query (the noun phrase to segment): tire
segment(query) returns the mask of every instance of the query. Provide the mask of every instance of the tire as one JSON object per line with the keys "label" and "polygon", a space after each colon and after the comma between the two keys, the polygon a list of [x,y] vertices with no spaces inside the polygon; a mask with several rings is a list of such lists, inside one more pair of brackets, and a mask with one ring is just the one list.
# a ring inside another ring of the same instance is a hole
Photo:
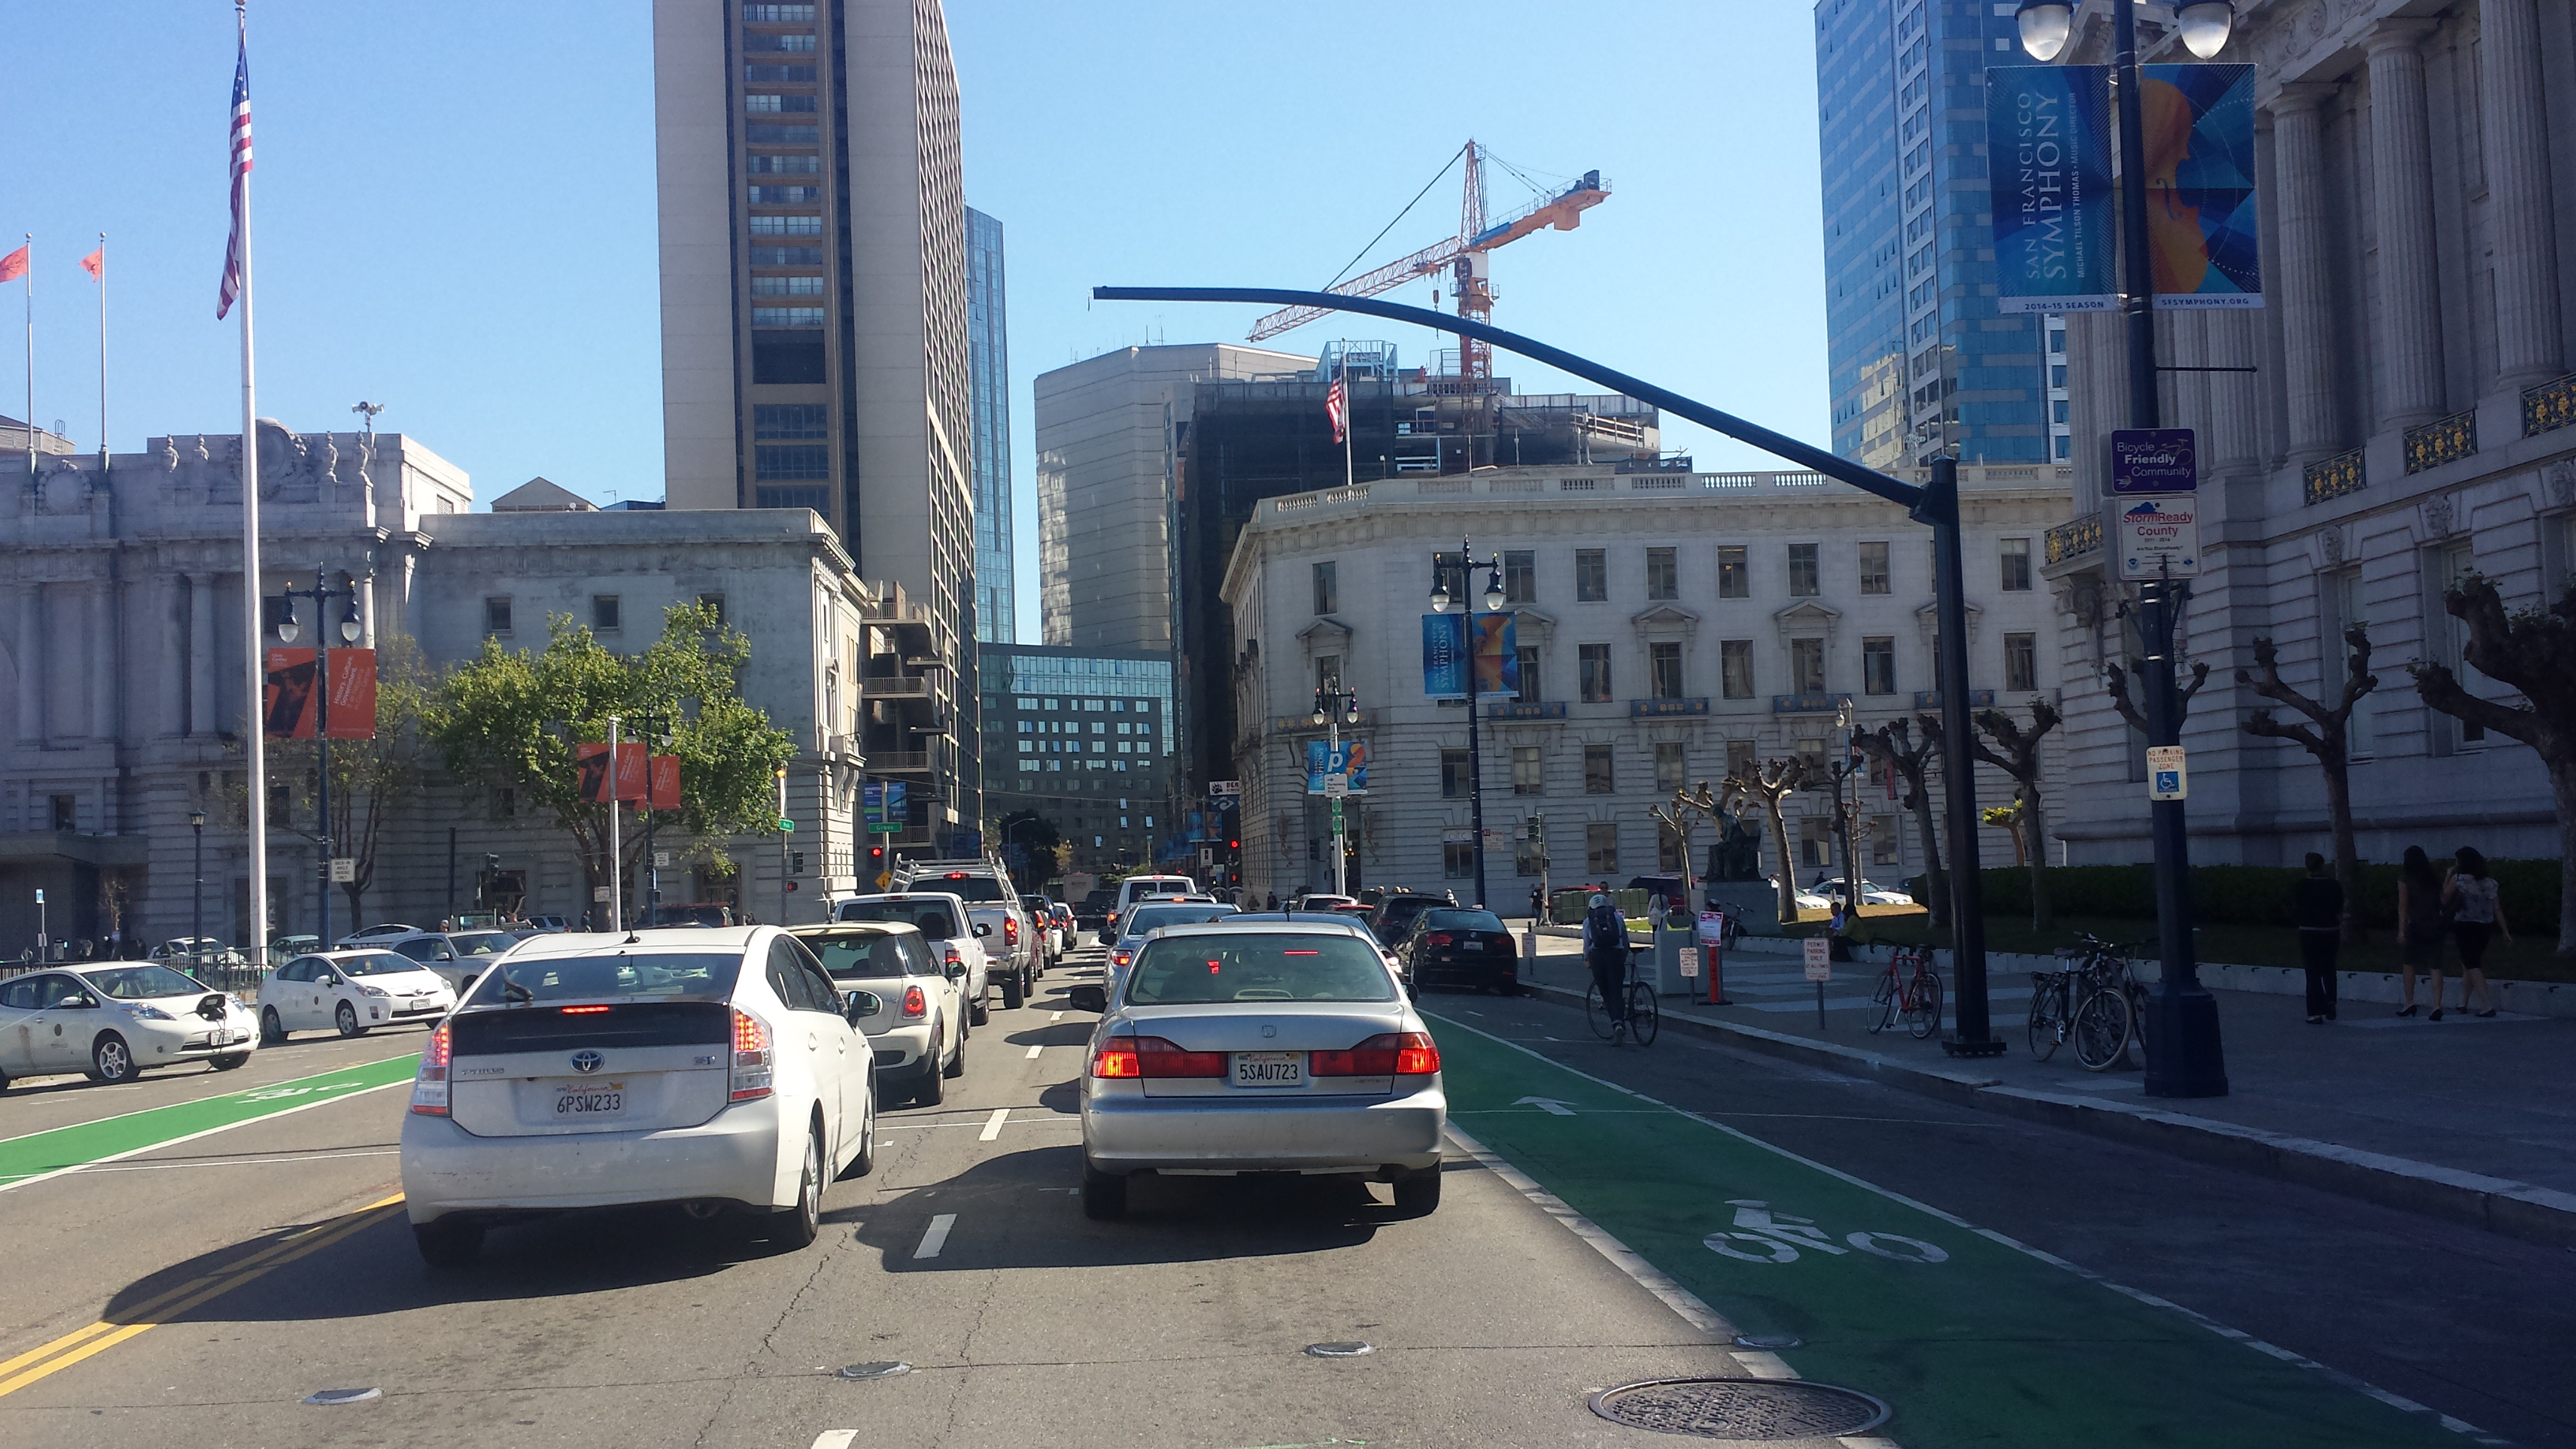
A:
{"label": "tire", "polygon": [[[945,1091],[944,1078],[946,1074],[945,1069],[934,1062],[923,1074],[911,1097],[915,1105],[925,1107],[937,1107],[944,1101]],[[956,1054],[962,1064],[964,1048],[962,1040]]]}
{"label": "tire", "polygon": [[801,1250],[810,1246],[819,1235],[820,1200],[824,1189],[823,1150],[819,1127],[809,1128],[808,1143],[801,1166],[797,1201],[790,1208],[769,1214],[769,1238],[773,1248],[783,1252]]}
{"label": "tire", "polygon": [[1870,1001],[1874,1009],[1864,1020],[1865,1029],[1871,1034],[1877,1034],[1887,1029],[1896,1019],[1898,991],[1895,974],[1891,971],[1881,974]]}
{"label": "tire", "polygon": [[1081,1192],[1083,1210],[1086,1217],[1096,1221],[1114,1221],[1123,1217],[1127,1211],[1128,1193],[1128,1180],[1125,1176],[1103,1172],[1086,1162]]}
{"label": "tire", "polygon": [[2046,1062],[2060,1045],[2063,1034],[2063,983],[2051,982],[2039,986],[2034,992],[2028,1018],[2028,1037],[2030,1049],[2035,1060]]}
{"label": "tire", "polygon": [[1907,1014],[1910,1033],[1916,1040],[1925,1039],[1938,1030],[1942,1019],[1942,988],[1937,974],[1927,972],[1921,982],[1921,991],[1912,1009]]}
{"label": "tire", "polygon": [[98,1081],[111,1085],[133,1082],[140,1077],[142,1069],[134,1057],[130,1046],[120,1034],[110,1031],[101,1034],[93,1043],[91,1076]]}
{"label": "tire", "polygon": [[935,1075],[952,1079],[962,1077],[966,1069],[966,1043],[962,1035],[950,1060]]}
{"label": "tire", "polygon": [[1629,1025],[1629,1038],[1641,1045],[1651,1045],[1658,1033],[1660,1022],[1660,1009],[1651,991],[1641,983],[1631,985],[1628,997]]}
{"label": "tire", "polygon": [[1605,1012],[1598,982],[1587,985],[1585,996],[1585,1011],[1587,1023],[1594,1034],[1603,1041],[1611,1040],[1612,1024]]}
{"label": "tire", "polygon": [[338,1034],[344,1038],[353,1038],[364,1035],[367,1028],[359,1022],[353,1005],[345,1000],[340,1002],[335,1013],[335,1024]]}
{"label": "tire", "polygon": [[2125,1057],[2129,1036],[2134,1024],[2132,1009],[2126,994],[2118,990],[2098,990],[2088,993],[2077,1009],[2071,1033],[2079,1062],[2090,1071],[2105,1071]]}
{"label": "tire", "polygon": [[873,1172],[876,1159],[876,1118],[872,1093],[861,1131],[859,1151],[847,1166],[840,1171],[837,1181],[865,1177]]}
{"label": "tire", "polygon": [[250,1060],[250,1052],[241,1052],[210,1058],[210,1064],[215,1071],[228,1071],[240,1068]]}
{"label": "tire", "polygon": [[6,1094],[10,1084],[10,1079],[5,1071],[0,1071],[0,1094]]}
{"label": "tire", "polygon": [[485,1235],[484,1226],[451,1216],[425,1224],[414,1224],[415,1245],[425,1264],[433,1270],[450,1271],[470,1267],[479,1256]]}
{"label": "tire", "polygon": [[288,1034],[283,1028],[279,1017],[274,1007],[267,1007],[262,1010],[260,1032],[262,1045],[278,1045],[288,1041]]}
{"label": "tire", "polygon": [[1027,992],[1023,973],[1016,969],[1003,977],[1002,988],[1004,1009],[1016,1009],[1021,1006]]}
{"label": "tire", "polygon": [[1429,1216],[1437,1210],[1441,1197],[1443,1172],[1437,1165],[1428,1169],[1408,1170],[1396,1179],[1393,1186],[1395,1206],[1403,1216],[1416,1218]]}
{"label": "tire", "polygon": [[986,1024],[989,1019],[989,1010],[988,1001],[990,990],[988,985],[987,991],[968,1004],[968,1026]]}

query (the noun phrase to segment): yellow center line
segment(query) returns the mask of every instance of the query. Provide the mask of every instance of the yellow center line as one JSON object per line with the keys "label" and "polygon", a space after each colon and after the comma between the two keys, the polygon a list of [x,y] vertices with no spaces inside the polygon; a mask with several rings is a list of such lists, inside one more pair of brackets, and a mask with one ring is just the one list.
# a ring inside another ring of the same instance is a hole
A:
{"label": "yellow center line", "polygon": [[135,1337],[206,1302],[384,1220],[404,1199],[397,1193],[339,1219],[299,1232],[241,1261],[173,1288],[133,1309],[125,1321],[100,1321],[0,1363],[0,1396],[7,1395]]}

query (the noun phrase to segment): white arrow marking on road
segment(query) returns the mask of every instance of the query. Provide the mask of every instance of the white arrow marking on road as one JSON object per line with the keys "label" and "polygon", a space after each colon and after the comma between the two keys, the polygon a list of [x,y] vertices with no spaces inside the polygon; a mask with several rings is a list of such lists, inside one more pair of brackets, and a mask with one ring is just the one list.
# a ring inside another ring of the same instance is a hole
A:
{"label": "white arrow marking on road", "polygon": [[823,1431],[813,1443],[810,1449],[851,1449],[857,1436],[858,1431],[851,1429]]}
{"label": "white arrow marking on road", "polygon": [[1042,1044],[1032,1044],[1026,1052],[1026,1059],[1035,1060],[1040,1056],[1043,1049]]}
{"label": "white arrow marking on road", "polygon": [[997,1139],[1003,1126],[1008,1118],[1010,1109],[1006,1107],[993,1110],[979,1135],[979,1140],[989,1142]]}
{"label": "white arrow marking on road", "polygon": [[1050,1017],[1050,1022],[1058,1021],[1062,1019],[1065,1014],[1063,1010],[1057,1010],[1052,1013]]}
{"label": "white arrow marking on road", "polygon": [[935,1215],[931,1220],[913,1256],[915,1260],[931,1259],[939,1256],[956,1219],[956,1213]]}
{"label": "white arrow marking on road", "polygon": [[1514,1105],[1536,1105],[1543,1111],[1551,1115],[1570,1117],[1576,1114],[1569,1104],[1553,1099],[1534,1097],[1525,1097],[1518,1100]]}

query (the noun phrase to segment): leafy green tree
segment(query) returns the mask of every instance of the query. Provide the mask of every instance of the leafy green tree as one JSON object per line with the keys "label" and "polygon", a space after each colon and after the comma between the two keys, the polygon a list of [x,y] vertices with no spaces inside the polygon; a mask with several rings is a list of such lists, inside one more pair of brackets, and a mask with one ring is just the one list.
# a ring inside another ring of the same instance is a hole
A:
{"label": "leafy green tree", "polygon": [[457,784],[492,799],[503,788],[573,839],[585,876],[585,894],[632,870],[642,851],[641,822],[626,832],[619,860],[608,859],[609,806],[581,799],[576,746],[608,741],[610,715],[622,718],[621,739],[653,742],[654,751],[681,759],[682,802],[679,810],[657,812],[657,823],[706,839],[775,831],[775,772],[795,756],[795,741],[739,696],[739,677],[750,656],[750,642],[705,605],[689,604],[667,609],[662,637],[638,656],[618,656],[567,615],[550,616],[548,643],[539,651],[510,651],[488,637],[480,654],[449,673],[429,707],[425,730]]}

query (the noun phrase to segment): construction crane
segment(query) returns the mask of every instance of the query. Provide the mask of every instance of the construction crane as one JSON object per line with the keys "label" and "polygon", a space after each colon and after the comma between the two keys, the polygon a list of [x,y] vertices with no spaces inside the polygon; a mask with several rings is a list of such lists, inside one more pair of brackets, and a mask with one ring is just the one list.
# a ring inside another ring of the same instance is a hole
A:
{"label": "construction crane", "polygon": [[[1578,227],[1582,212],[1609,198],[1609,188],[1598,170],[1587,172],[1570,186],[1536,200],[1500,221],[1488,222],[1485,207],[1485,152],[1472,138],[1464,144],[1464,193],[1458,235],[1325,290],[1356,297],[1375,296],[1419,277],[1447,272],[1461,318],[1489,321],[1492,302],[1489,254],[1500,247],[1549,226],[1568,231]],[[1262,341],[1328,315],[1325,309],[1301,306],[1284,309],[1261,318],[1250,331],[1249,340]],[[1460,376],[1476,388],[1491,383],[1491,346],[1476,339],[1461,339]]]}

